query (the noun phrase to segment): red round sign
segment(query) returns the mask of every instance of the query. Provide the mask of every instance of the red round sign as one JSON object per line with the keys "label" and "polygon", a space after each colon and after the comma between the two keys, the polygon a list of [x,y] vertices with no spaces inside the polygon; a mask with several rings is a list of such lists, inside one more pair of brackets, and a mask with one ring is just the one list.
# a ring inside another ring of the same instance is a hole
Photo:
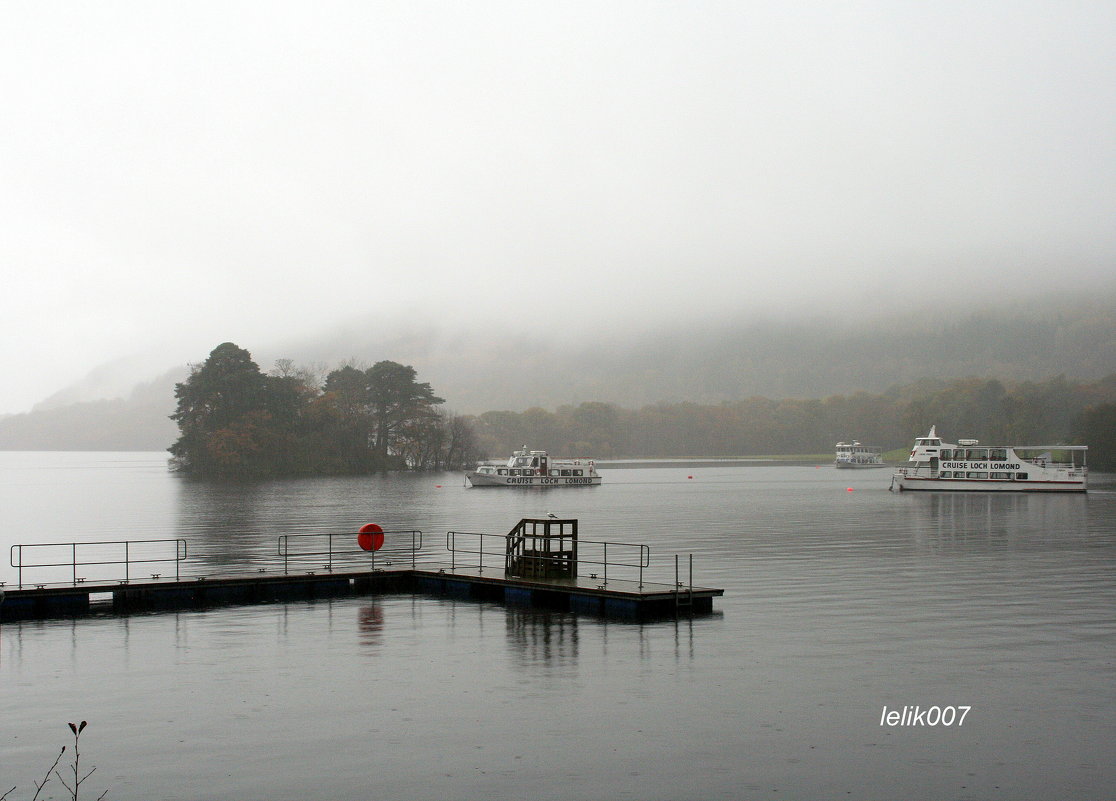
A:
{"label": "red round sign", "polygon": [[383,530],[378,524],[370,523],[363,526],[359,529],[357,540],[359,547],[366,551],[373,551],[378,550],[384,545],[384,535]]}

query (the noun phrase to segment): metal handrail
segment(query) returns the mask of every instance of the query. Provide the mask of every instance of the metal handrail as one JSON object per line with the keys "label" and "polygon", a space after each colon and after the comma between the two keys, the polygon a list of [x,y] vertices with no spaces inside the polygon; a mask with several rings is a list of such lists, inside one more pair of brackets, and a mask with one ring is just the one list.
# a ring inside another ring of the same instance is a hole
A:
{"label": "metal handrail", "polygon": [[[18,544],[11,546],[10,557],[11,567],[16,568],[19,588],[23,587],[22,574],[24,568],[72,567],[72,583],[76,586],[80,581],[77,574],[77,568],[99,565],[125,565],[123,583],[130,582],[130,568],[132,564],[144,564],[168,562],[174,562],[176,569],[175,577],[180,579],[179,564],[188,557],[186,539],[156,539],[151,540],[100,541],[82,542]],[[69,561],[57,562],[24,562],[24,549],[49,548],[65,548],[70,547],[71,557]],[[78,548],[98,546],[119,546],[124,545],[123,559],[77,560]],[[163,543],[176,543],[174,557],[155,558],[147,557],[132,559],[131,546],[161,544]]]}
{"label": "metal handrail", "polygon": [[[371,569],[376,570],[376,554],[385,550],[391,553],[410,550],[412,570],[416,564],[416,555],[422,546],[422,532],[418,530],[386,530],[382,532],[385,536],[384,546],[378,551],[365,551],[356,545],[358,533],[345,534],[319,533],[279,535],[277,543],[277,555],[283,558],[284,573],[289,572],[289,563],[291,558],[313,557],[328,557],[324,566],[328,571],[333,569],[334,557],[351,559],[364,555],[370,555]],[[290,549],[290,540],[302,540],[311,538],[326,539],[326,550],[311,551]],[[394,535],[410,535],[410,547],[389,542],[388,538]],[[343,546],[341,538],[350,538],[348,547]],[[335,539],[339,540],[337,548],[334,543]]]}
{"label": "metal handrail", "polygon": [[[643,544],[577,539],[579,550],[576,565],[593,565],[602,567],[603,579],[602,583],[607,585],[609,567],[631,568],[638,569],[640,587],[644,585],[643,572],[650,564],[650,546]],[[486,554],[503,560],[507,552],[507,543],[514,539],[523,539],[522,535],[514,534],[500,535],[471,532],[448,531],[446,537],[446,547],[451,555],[451,570],[456,570],[456,553],[471,554],[478,556],[477,566],[480,571],[484,571],[484,558]],[[608,546],[633,549],[638,549],[638,561],[633,562],[608,559]],[[582,554],[581,546],[602,546],[602,557],[598,559],[584,558]],[[477,548],[459,547],[455,539],[459,536],[480,538]],[[501,543],[502,550],[484,550],[485,537]],[[550,558],[545,556],[523,556],[528,559],[543,560]]]}

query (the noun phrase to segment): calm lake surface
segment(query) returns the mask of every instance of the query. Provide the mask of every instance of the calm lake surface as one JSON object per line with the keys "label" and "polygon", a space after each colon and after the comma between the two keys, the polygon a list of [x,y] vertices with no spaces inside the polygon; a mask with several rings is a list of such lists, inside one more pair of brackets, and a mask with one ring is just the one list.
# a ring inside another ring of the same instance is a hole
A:
{"label": "calm lake surface", "polygon": [[[3,624],[0,633],[0,792],[18,784],[10,799],[25,799],[70,736],[67,721],[90,721],[81,741],[82,768],[97,766],[81,797],[122,799],[902,799],[1053,799],[1110,797],[1116,782],[1116,476],[1094,474],[1087,496],[888,493],[890,470],[838,471],[831,466],[718,463],[601,467],[605,485],[597,488],[466,489],[459,473],[281,481],[239,486],[202,484],[168,473],[164,453],[0,453],[1,581],[16,582],[8,557],[11,544],[185,537],[191,559],[221,565],[274,553],[279,534],[353,531],[366,522],[424,531],[424,543],[440,543],[449,529],[504,534],[523,516],[578,517],[583,539],[647,543],[656,561],[694,553],[694,582],[726,589],[709,617],[640,624],[427,596],[387,595],[138,615]],[[881,726],[883,711],[971,706],[962,725]],[[41,797],[69,797],[54,779]]]}

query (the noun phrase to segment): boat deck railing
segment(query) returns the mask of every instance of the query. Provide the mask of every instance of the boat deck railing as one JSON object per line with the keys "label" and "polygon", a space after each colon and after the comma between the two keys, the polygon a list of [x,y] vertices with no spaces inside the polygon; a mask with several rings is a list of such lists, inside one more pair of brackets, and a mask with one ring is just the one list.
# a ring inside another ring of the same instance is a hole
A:
{"label": "boat deck railing", "polygon": [[[1088,467],[1081,465],[1075,465],[1068,463],[1056,463],[1031,460],[1021,460],[1026,464],[1030,464],[1048,470],[1058,470],[1070,479],[1085,478],[1088,474]],[[928,466],[911,467],[907,466],[900,466],[895,468],[895,474],[905,476],[938,478],[943,471],[942,468],[932,468]],[[944,468],[945,472],[954,473],[961,472],[1002,472],[1014,475],[1015,470],[991,470],[985,463],[973,462],[963,471],[952,468]],[[999,480],[1009,480],[1005,478]]]}

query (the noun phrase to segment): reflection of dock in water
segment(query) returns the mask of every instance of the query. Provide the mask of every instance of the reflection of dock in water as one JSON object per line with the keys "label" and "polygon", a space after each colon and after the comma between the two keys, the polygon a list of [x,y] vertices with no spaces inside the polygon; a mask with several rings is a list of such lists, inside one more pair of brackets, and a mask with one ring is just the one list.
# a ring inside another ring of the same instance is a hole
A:
{"label": "reflection of dock in water", "polygon": [[[419,593],[633,620],[711,613],[713,597],[723,595],[723,590],[692,585],[692,556],[684,564],[678,556],[653,568],[647,545],[579,540],[576,520],[547,519],[523,519],[506,535],[448,531],[444,551],[423,550],[421,531],[386,531],[374,541],[365,535],[284,535],[279,538],[276,556],[262,565],[255,563],[222,575],[191,575],[185,540],[134,541],[19,545],[12,547],[12,567],[18,570],[17,586],[0,587],[0,620],[78,616],[104,610],[119,613],[303,600],[354,595]],[[99,577],[79,575],[108,569],[117,576]]]}

